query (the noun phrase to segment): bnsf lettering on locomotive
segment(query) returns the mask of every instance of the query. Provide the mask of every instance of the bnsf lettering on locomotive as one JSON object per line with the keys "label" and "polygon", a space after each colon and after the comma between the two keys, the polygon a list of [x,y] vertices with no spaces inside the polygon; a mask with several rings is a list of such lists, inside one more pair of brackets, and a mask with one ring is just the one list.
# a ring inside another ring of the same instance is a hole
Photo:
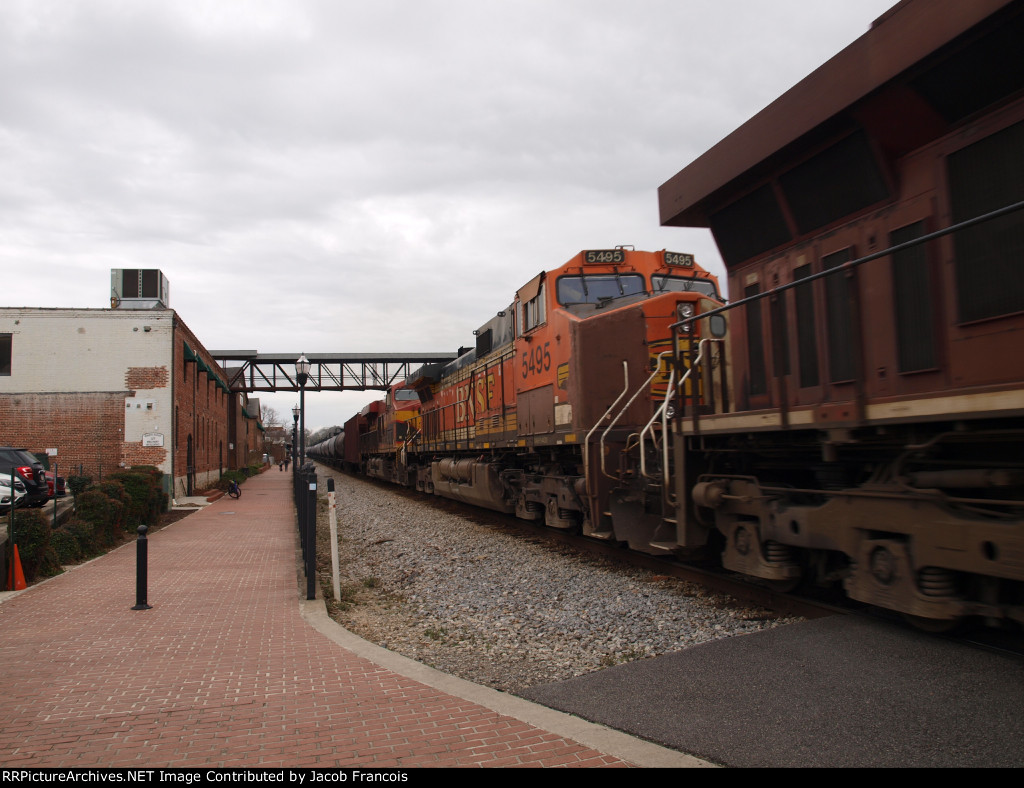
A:
{"label": "bnsf lettering on locomotive", "polygon": [[552,360],[550,350],[550,342],[546,342],[543,346],[538,345],[531,350],[523,353],[522,358],[522,377],[525,379],[531,374],[547,371],[551,369]]}
{"label": "bnsf lettering on locomotive", "polygon": [[469,383],[456,387],[456,419],[459,424],[463,423],[467,421],[469,414],[469,410],[471,386]]}

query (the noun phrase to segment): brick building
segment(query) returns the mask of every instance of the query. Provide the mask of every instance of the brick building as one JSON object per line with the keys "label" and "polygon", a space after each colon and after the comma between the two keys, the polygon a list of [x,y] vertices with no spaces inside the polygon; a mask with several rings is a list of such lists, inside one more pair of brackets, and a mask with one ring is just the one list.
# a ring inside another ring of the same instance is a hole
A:
{"label": "brick building", "polygon": [[[115,288],[111,309],[0,308],[0,443],[40,453],[55,449],[59,472],[65,476],[80,473],[97,479],[117,469],[152,465],[164,473],[164,489],[174,499],[214,485],[224,470],[241,467],[262,456],[263,440],[258,401],[254,409],[243,394],[228,390],[226,376],[176,312],[166,307],[163,300],[125,297],[121,288]],[[166,293],[166,280],[159,278]]]}

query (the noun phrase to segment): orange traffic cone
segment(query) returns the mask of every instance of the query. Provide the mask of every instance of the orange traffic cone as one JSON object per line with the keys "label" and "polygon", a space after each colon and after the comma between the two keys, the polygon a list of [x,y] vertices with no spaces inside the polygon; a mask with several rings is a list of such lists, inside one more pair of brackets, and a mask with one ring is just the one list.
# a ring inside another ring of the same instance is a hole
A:
{"label": "orange traffic cone", "polygon": [[11,567],[9,569],[7,584],[8,590],[25,590],[27,586],[21,564],[17,545],[13,545],[13,558]]}

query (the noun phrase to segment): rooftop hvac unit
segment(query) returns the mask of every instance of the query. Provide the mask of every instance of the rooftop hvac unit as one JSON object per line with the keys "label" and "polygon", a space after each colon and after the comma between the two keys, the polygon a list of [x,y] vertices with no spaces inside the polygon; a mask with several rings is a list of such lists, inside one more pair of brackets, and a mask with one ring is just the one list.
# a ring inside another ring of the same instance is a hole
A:
{"label": "rooftop hvac unit", "polygon": [[111,269],[111,307],[117,309],[144,309],[165,308],[169,307],[169,282],[159,269]]}

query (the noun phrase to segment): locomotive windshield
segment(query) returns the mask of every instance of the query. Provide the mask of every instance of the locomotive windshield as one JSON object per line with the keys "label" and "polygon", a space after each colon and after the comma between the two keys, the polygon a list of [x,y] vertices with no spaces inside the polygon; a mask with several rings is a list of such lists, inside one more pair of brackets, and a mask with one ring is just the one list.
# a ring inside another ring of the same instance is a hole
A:
{"label": "locomotive windshield", "polygon": [[558,302],[564,306],[588,303],[594,304],[613,299],[645,292],[645,282],[643,276],[638,274],[590,274],[584,275],[559,277],[557,284]]}
{"label": "locomotive windshield", "polygon": [[660,275],[652,275],[652,289],[655,294],[667,292],[697,292],[717,300],[722,300],[716,290],[714,282],[710,280],[691,277]]}

